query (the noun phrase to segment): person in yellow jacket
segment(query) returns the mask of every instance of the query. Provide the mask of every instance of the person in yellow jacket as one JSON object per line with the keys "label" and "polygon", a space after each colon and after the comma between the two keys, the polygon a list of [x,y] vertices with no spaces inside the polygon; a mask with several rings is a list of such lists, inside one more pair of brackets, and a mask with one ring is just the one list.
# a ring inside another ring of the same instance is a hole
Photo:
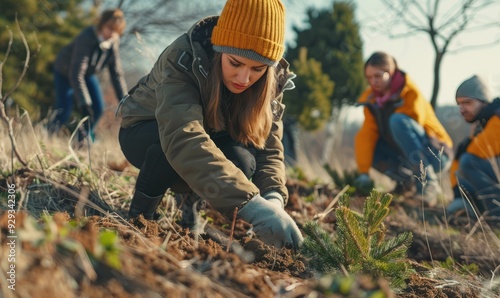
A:
{"label": "person in yellow jacket", "polygon": [[282,141],[283,127],[282,118],[284,106],[281,102],[284,90],[294,88],[288,62],[282,57],[284,52],[285,9],[280,0],[227,0],[220,16],[204,18],[192,26],[188,32],[180,36],[164,50],[150,72],[139,81],[122,100],[118,112],[122,118],[119,139],[121,148],[126,158],[140,170],[128,216],[133,219],[141,214],[148,219],[153,219],[158,205],[168,188],[182,183],[214,208],[230,218],[236,209],[238,217],[252,224],[255,234],[266,243],[277,247],[288,246],[298,248],[303,240],[301,233],[296,224],[284,209],[288,197]]}
{"label": "person in yellow jacket", "polygon": [[[474,75],[461,83],[456,92],[456,102],[465,121],[473,124],[471,135],[463,140],[457,147],[454,160],[450,170],[450,176],[455,198],[446,209],[450,214],[466,207],[471,208],[470,202],[481,213],[487,212],[485,215],[500,216],[500,174],[499,170],[500,160],[500,98],[493,99],[489,86],[484,79],[477,75]],[[467,195],[469,201],[465,203],[463,194]]]}
{"label": "person in yellow jacket", "polygon": [[[433,207],[436,203],[441,190],[436,176],[437,172],[449,169],[452,155],[452,140],[436,116],[432,107],[408,75],[398,68],[396,60],[388,54],[383,52],[374,52],[366,62],[364,69],[369,85],[358,100],[358,104],[364,106],[364,121],[355,138],[355,156],[360,174],[355,181],[355,186],[362,188],[366,187],[372,183],[368,174],[371,167],[390,177],[398,183],[398,191],[404,189],[411,189],[415,192],[413,198],[422,199],[426,206]],[[422,177],[420,166],[421,161],[425,168],[425,176]],[[415,181],[414,176],[420,177],[420,181]]]}

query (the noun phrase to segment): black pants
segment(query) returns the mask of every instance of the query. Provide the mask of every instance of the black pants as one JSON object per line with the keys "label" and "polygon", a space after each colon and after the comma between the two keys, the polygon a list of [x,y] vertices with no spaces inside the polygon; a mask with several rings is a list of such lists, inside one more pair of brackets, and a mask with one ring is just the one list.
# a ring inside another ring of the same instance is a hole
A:
{"label": "black pants", "polygon": [[[158,129],[158,125],[156,121],[143,121],[124,129],[120,129],[119,136],[119,140],[122,151],[129,162],[140,170],[137,181],[135,190],[143,193],[151,197],[155,197],[164,194],[168,188],[185,183],[168,162],[161,147]],[[226,157],[242,170],[245,175],[249,178],[255,173],[256,165],[255,155],[257,150],[253,147],[248,147],[232,139],[228,133],[218,133],[211,136],[217,147],[223,152]],[[204,165],[200,165],[201,170]]]}

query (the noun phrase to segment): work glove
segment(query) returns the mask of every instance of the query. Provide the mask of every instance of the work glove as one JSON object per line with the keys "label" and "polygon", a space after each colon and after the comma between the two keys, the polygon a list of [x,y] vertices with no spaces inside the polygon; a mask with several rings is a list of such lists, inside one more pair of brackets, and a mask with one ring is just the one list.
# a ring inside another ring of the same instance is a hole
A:
{"label": "work glove", "polygon": [[265,199],[269,202],[273,203],[274,204],[282,209],[284,208],[284,200],[281,194],[276,191],[271,191],[263,195],[264,199]]}
{"label": "work glove", "polygon": [[373,189],[374,185],[373,181],[371,179],[368,174],[360,174],[354,181],[354,185],[356,188],[357,189],[363,193],[368,193]]}
{"label": "work glove", "polygon": [[253,225],[253,229],[258,238],[267,244],[280,248],[284,246],[287,248],[293,248],[298,249],[303,242],[303,238],[299,229],[293,220],[282,208],[278,207],[275,203],[268,201],[259,195],[256,195],[242,207],[242,209],[238,211],[238,216],[242,219]]}

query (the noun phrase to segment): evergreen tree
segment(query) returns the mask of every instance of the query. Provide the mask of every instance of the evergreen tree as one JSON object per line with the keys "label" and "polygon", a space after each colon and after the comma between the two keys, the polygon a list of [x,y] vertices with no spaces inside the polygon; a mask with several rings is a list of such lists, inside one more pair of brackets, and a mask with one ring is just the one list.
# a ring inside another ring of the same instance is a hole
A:
{"label": "evergreen tree", "polygon": [[399,288],[405,284],[405,280],[413,271],[405,260],[408,248],[412,241],[412,232],[405,232],[390,239],[385,239],[386,230],[384,220],[389,212],[389,206],[392,200],[392,194],[382,194],[373,190],[365,202],[362,214],[349,208],[349,197],[345,194],[339,201],[339,206],[335,212],[337,220],[336,236],[333,240],[316,222],[308,222],[304,227],[306,237],[301,250],[305,256],[310,258],[310,265],[320,272],[326,274],[336,272],[344,268],[351,274],[361,273],[372,276],[376,280],[380,278],[387,278],[393,288]]}
{"label": "evergreen tree", "polygon": [[[306,47],[308,50],[308,56],[321,62],[323,72],[328,75],[335,85],[334,91],[330,99],[334,108],[339,108],[345,104],[353,104],[362,91],[365,85],[364,80],[363,69],[364,63],[362,55],[362,43],[359,33],[359,27],[354,18],[355,5],[350,1],[335,1],[333,4],[333,10],[327,9],[317,11],[313,9],[309,9],[307,14],[310,27],[305,29],[293,28],[297,36],[295,47],[289,45],[286,55],[287,61],[293,61],[299,58],[300,47]],[[302,78],[300,76],[294,80],[300,86]],[[288,106],[296,104],[296,102],[288,102]],[[331,110],[326,112],[330,114]]]}
{"label": "evergreen tree", "polygon": [[307,48],[301,48],[299,59],[292,61],[294,71],[300,79],[296,81],[296,88],[288,92],[285,103],[294,103],[287,106],[286,110],[287,114],[298,120],[304,129],[309,130],[314,130],[322,128],[330,115],[331,105],[330,98],[334,89],[334,83],[329,79],[328,75],[324,74],[321,69],[321,63],[314,59],[307,59]]}
{"label": "evergreen tree", "polygon": [[16,16],[20,27],[25,36],[31,52],[31,58],[29,62],[29,68],[22,82],[12,97],[15,103],[28,111],[32,118],[37,119],[46,115],[49,106],[54,102],[54,87],[52,69],[52,65],[59,50],[73,39],[83,28],[91,23],[95,15],[95,11],[85,12],[80,5],[84,0],[57,1],[53,0],[2,0],[0,19],[0,56],[2,60],[9,42],[9,28],[13,34],[13,41],[10,54],[3,67],[3,80],[4,90],[10,90],[14,85],[23,69],[26,52],[21,36],[16,28],[15,22]]}

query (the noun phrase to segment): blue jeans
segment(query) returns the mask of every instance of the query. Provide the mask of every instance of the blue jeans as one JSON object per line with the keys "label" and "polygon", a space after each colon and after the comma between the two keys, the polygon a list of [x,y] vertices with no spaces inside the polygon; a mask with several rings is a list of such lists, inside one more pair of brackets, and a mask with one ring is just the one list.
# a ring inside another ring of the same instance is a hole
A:
{"label": "blue jeans", "polygon": [[[389,119],[389,126],[393,139],[396,144],[396,148],[380,136],[374,154],[373,167],[379,171],[387,175],[394,180],[401,182],[409,179],[413,179],[413,175],[421,176],[419,167],[421,159],[425,167],[431,167],[435,172],[439,172],[443,169],[448,168],[450,162],[449,157],[445,154],[438,155],[441,148],[436,149],[431,144],[428,136],[423,127],[410,117],[404,114],[398,113],[393,113]],[[433,155],[430,150],[435,154]]]}
{"label": "blue jeans", "polygon": [[[57,113],[55,117],[49,125],[49,131],[52,133],[56,133],[61,127],[67,123],[73,111],[74,97],[74,91],[70,84],[69,78],[65,76],[57,71],[54,71],[54,79],[56,95],[55,109]],[[94,137],[94,129],[103,112],[104,106],[104,102],[102,93],[99,82],[96,75],[89,75],[85,80],[92,102],[92,106],[93,116],[90,122],[84,124],[84,132],[79,134],[79,139],[83,138],[84,136],[89,135],[93,141]],[[82,111],[82,116],[88,116],[87,111]]]}
{"label": "blue jeans", "polygon": [[492,162],[498,165],[500,162],[500,157],[497,157],[493,162],[487,159],[483,159],[472,154],[466,153],[461,155],[459,162],[459,170],[456,172],[459,183],[464,185],[467,190],[473,197],[472,199],[481,213],[489,210],[489,215],[500,216],[500,177],[497,177],[492,166]]}

